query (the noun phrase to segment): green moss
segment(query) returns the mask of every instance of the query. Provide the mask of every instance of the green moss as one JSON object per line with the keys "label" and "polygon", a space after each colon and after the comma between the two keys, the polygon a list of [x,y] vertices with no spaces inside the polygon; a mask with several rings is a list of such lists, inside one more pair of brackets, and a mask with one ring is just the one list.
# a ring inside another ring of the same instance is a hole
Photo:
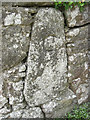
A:
{"label": "green moss", "polygon": [[[80,9],[80,11],[83,11],[84,6],[87,5],[87,2],[81,2],[82,1],[80,0],[80,2],[73,2],[74,1],[70,2],[69,1],[69,0],[66,1],[68,2],[61,2],[64,0],[53,0],[55,3],[55,8],[59,9],[61,7],[65,8],[65,10],[68,10],[69,8],[72,9],[74,8],[74,6],[78,5],[78,6]],[[82,0],[84,1],[86,0]]]}
{"label": "green moss", "polygon": [[73,112],[69,112],[66,116],[67,119],[70,120],[68,119],[74,120],[78,119],[77,120],[85,119],[90,120],[90,102],[86,103],[85,103],[79,106],[77,106],[71,111]]}

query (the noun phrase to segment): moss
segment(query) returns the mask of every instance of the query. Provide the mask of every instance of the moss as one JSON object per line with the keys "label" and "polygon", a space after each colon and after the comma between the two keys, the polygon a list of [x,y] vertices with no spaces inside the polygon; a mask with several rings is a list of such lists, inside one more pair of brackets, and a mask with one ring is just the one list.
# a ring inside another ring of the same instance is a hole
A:
{"label": "moss", "polygon": [[69,120],[69,119],[76,120],[77,119],[78,120],[85,119],[90,120],[90,109],[89,105],[90,107],[90,102],[86,103],[85,103],[79,106],[75,106],[75,107],[71,112],[67,113],[66,118]]}
{"label": "moss", "polygon": [[65,8],[65,10],[68,10],[70,8],[71,9],[75,9],[73,8],[77,5],[80,9],[81,13],[83,10],[84,6],[90,3],[89,1],[88,3],[87,2],[84,1],[86,0],[78,0],[81,2],[74,2],[72,1],[68,2],[70,0],[67,0],[67,2],[62,2],[64,0],[53,0],[55,3],[55,8],[59,9],[61,7]]}

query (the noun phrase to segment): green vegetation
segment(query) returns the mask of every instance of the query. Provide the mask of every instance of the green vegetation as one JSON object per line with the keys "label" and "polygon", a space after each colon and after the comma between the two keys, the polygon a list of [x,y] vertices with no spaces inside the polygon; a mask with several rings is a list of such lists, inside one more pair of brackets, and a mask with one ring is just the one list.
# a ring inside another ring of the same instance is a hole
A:
{"label": "green vegetation", "polygon": [[75,106],[73,110],[70,112],[68,112],[64,118],[57,118],[54,120],[90,120],[90,102],[86,103],[85,103],[79,106]]}
{"label": "green vegetation", "polygon": [[[67,0],[68,2],[63,2],[63,0],[53,0],[55,2],[55,8],[58,8],[59,9],[60,7],[64,7],[65,8],[65,10],[69,9],[69,8],[73,9],[75,5],[75,6],[78,5],[78,7],[80,8],[80,11],[83,11],[84,6],[87,4],[87,2],[85,2],[85,0],[82,0],[82,3],[81,0],[80,0],[80,2],[74,2],[72,1],[72,2],[69,2],[69,0]],[[75,0],[74,1],[75,1]]]}
{"label": "green vegetation", "polygon": [[77,106],[71,111],[73,112],[69,112],[66,116],[67,119],[70,120],[68,119],[75,120],[82,120],[80,119],[90,120],[90,102],[86,103],[85,103],[79,106]]}

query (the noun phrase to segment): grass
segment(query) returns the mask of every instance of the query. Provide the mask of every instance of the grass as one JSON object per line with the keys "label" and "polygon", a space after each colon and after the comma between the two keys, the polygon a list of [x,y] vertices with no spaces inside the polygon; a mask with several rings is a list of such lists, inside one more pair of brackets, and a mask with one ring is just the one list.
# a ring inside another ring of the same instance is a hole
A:
{"label": "grass", "polygon": [[58,9],[61,7],[65,8],[65,10],[68,10],[69,8],[72,9],[75,7],[73,6],[78,6],[81,12],[84,10],[84,6],[88,4],[89,3],[90,3],[90,1],[88,2],[85,2],[85,0],[78,0],[78,2],[75,2],[76,0],[73,1],[67,0],[67,2],[63,2],[63,0],[51,0],[55,2],[55,8],[59,8]]}
{"label": "grass", "polygon": [[90,120],[90,102],[88,102],[81,105],[77,106],[76,105],[72,111],[67,113],[65,117],[66,118],[57,118],[54,120]]}
{"label": "grass", "polygon": [[75,107],[71,112],[67,113],[66,117],[67,119],[67,120],[71,119],[72,120],[80,120],[85,119],[86,120],[90,120],[90,102],[86,103],[85,103],[79,106],[75,106]]}

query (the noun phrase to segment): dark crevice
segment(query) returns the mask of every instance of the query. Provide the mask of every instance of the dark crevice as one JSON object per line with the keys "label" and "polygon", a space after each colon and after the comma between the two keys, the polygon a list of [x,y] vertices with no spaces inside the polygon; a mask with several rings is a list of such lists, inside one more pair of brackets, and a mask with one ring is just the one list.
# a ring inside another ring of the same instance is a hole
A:
{"label": "dark crevice", "polygon": [[67,27],[67,21],[64,10],[61,12],[63,13],[64,21],[64,28]]}
{"label": "dark crevice", "polygon": [[[25,107],[29,105],[28,104],[25,98],[24,92],[25,82],[25,78],[27,77],[23,77],[23,91],[22,89],[23,96],[24,100],[23,98],[23,103],[27,104],[26,105]],[[25,74],[27,70],[27,66],[26,69]]]}
{"label": "dark crevice", "polygon": [[46,120],[46,116],[41,106],[40,107],[40,108],[43,114],[44,118],[44,120]]}
{"label": "dark crevice", "polygon": [[[25,3],[20,5],[20,2],[17,4],[14,3],[10,5],[13,7],[23,7],[27,8],[34,7],[55,7],[55,3],[53,2],[27,2],[29,3],[25,2],[27,3],[23,2]],[[3,5],[4,7],[4,4]],[[8,4],[7,3],[7,5],[8,5]]]}
{"label": "dark crevice", "polygon": [[[22,63],[24,63],[25,64],[27,60],[27,55],[22,61]],[[26,54],[27,54],[27,53],[26,52]]]}
{"label": "dark crevice", "polygon": [[[69,72],[68,68],[69,64],[68,59],[69,55],[68,57],[67,46],[67,44],[65,44],[67,57],[67,81],[69,86],[67,87],[71,88],[70,87],[68,75],[68,70]],[[66,39],[66,38],[65,37],[65,39]]]}
{"label": "dark crevice", "polygon": [[31,16],[34,17],[35,17],[36,13],[31,13]]}
{"label": "dark crevice", "polygon": [[[30,47],[30,43],[29,42],[28,48],[27,57],[25,59],[24,58],[22,62],[26,65],[26,71],[25,69],[26,76],[24,77],[23,78],[23,92],[22,90],[24,99],[23,101],[26,105],[26,107],[29,106],[25,98],[24,91],[25,87],[24,89],[25,85],[25,80],[27,76],[28,65],[27,67],[27,65],[29,52]],[[33,27],[34,21],[31,25],[31,31],[29,37],[31,42],[32,30]],[[35,15],[34,13],[33,16]]]}
{"label": "dark crevice", "polygon": [[6,106],[8,110],[11,110],[7,113],[2,114],[5,115],[6,115],[12,112],[13,110],[13,108],[11,104],[10,106],[9,98],[7,98],[8,102],[2,107],[2,109]]}
{"label": "dark crevice", "polygon": [[35,5],[37,6],[33,5],[32,6],[26,5],[12,5],[12,7],[22,7],[26,8],[35,7],[40,7],[38,8],[42,7],[40,8],[45,7],[50,7],[55,8],[55,5]]}
{"label": "dark crevice", "polygon": [[83,27],[90,25],[90,21],[89,23],[86,23],[82,25],[71,27],[67,27],[70,29],[78,28]]}
{"label": "dark crevice", "polygon": [[[65,44],[66,51],[67,57],[67,77],[68,87],[71,91],[73,89],[70,87],[71,85],[69,82],[68,74],[69,72],[69,68],[68,70],[69,63],[68,58],[69,58],[67,50],[67,45],[72,43],[73,42],[69,42]],[[65,9],[63,10],[64,12],[61,13],[63,13],[64,21],[64,27],[65,39],[66,41],[66,34],[70,28],[68,28],[67,24],[67,20],[65,15]]]}
{"label": "dark crevice", "polygon": [[12,109],[11,110],[10,112],[14,111],[13,110],[12,104],[11,106],[9,103],[9,98],[7,98],[8,102],[8,108]]}

